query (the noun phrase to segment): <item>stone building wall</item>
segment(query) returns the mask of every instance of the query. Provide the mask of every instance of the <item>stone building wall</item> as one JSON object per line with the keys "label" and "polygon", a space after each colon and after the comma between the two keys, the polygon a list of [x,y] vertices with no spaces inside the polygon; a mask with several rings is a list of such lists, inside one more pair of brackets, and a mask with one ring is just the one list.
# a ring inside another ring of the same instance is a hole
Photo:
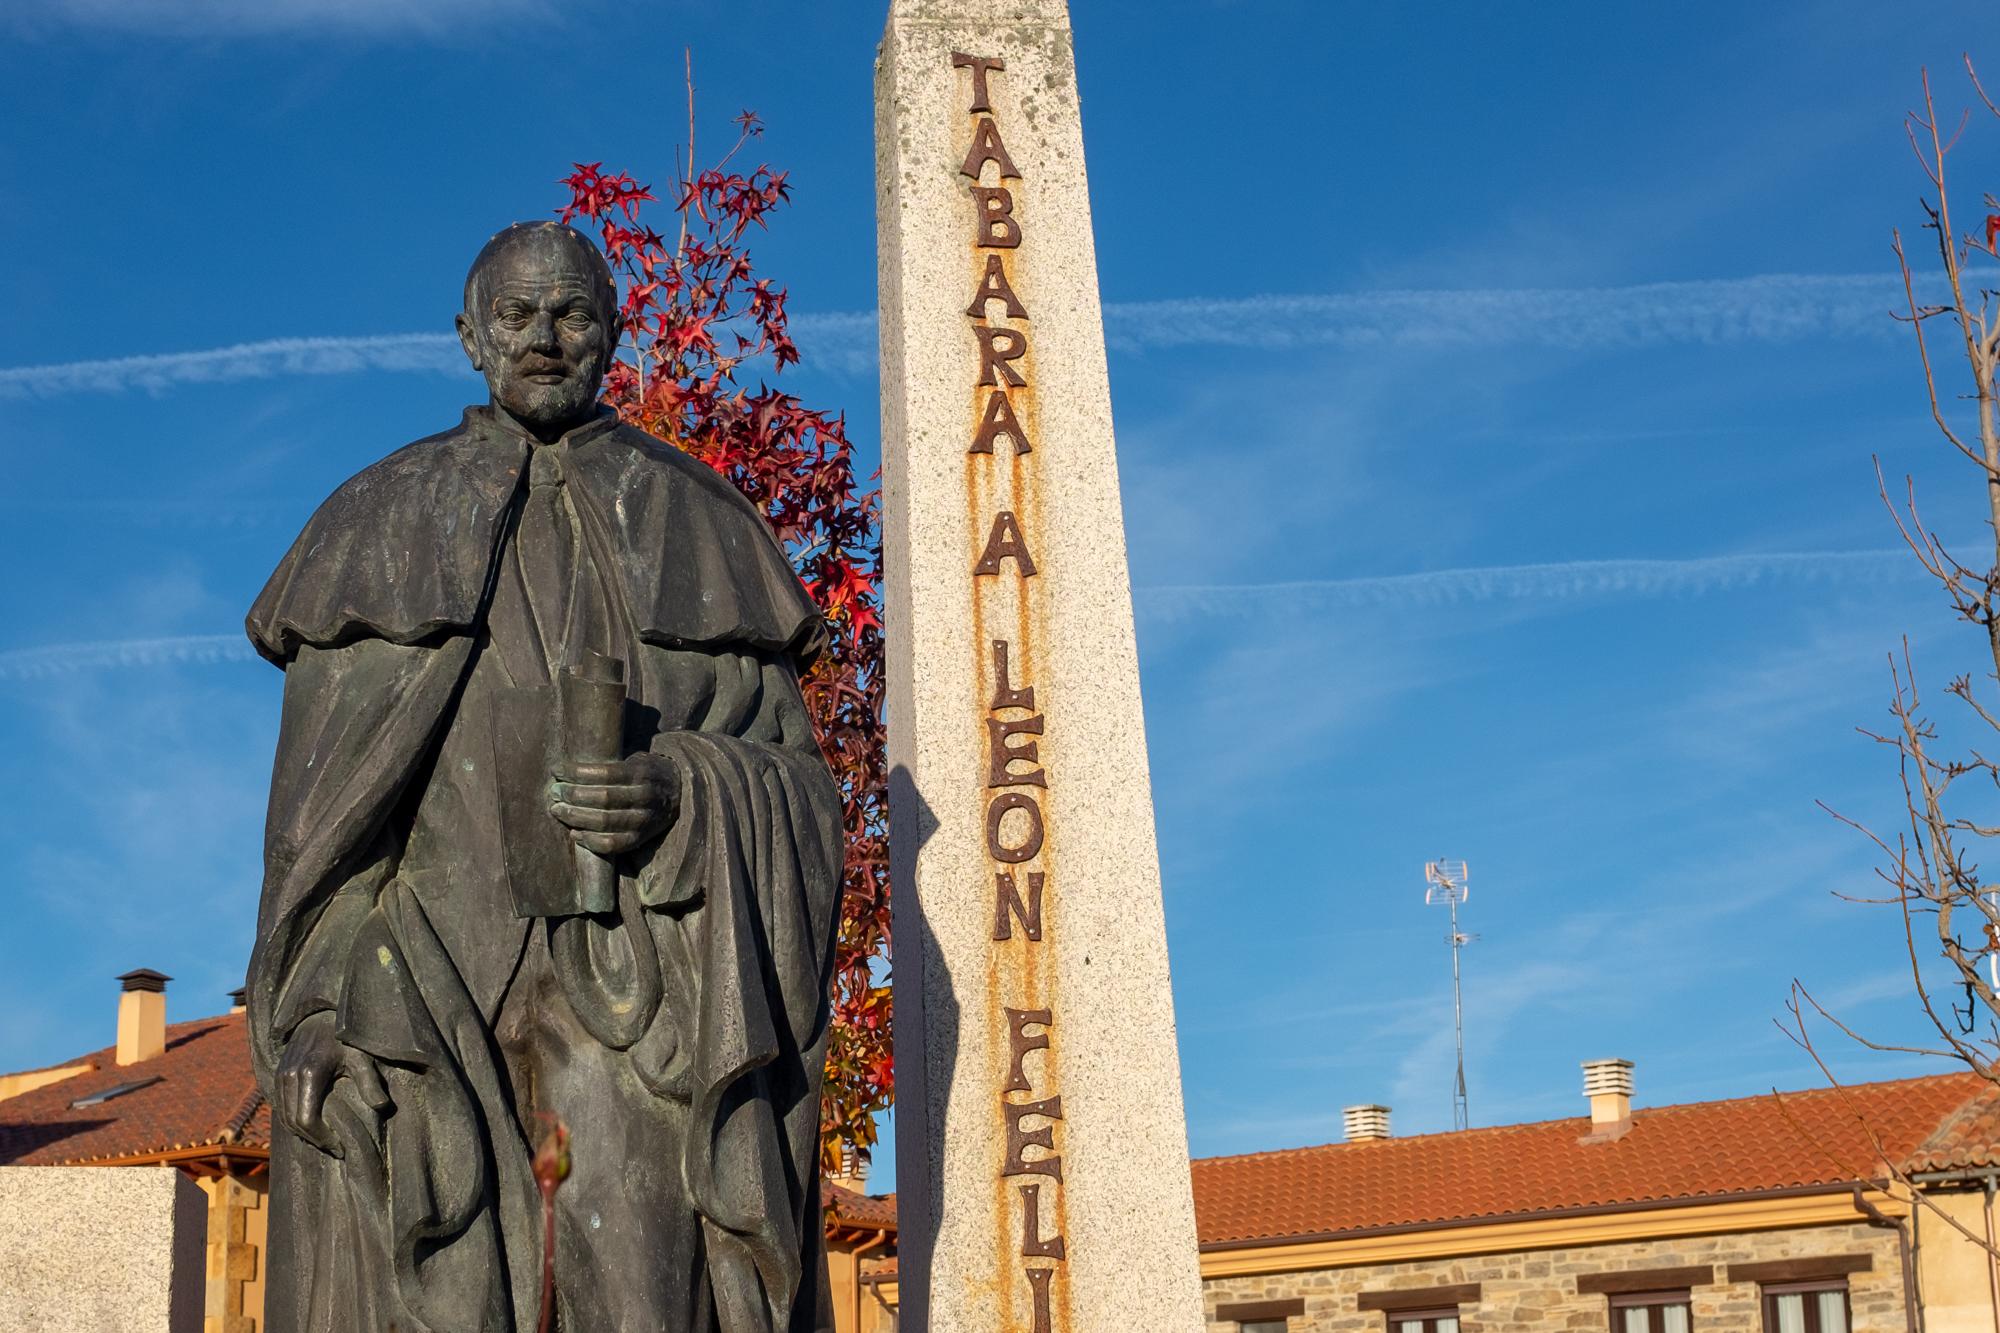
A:
{"label": "stone building wall", "polygon": [[1211,1279],[1204,1282],[1205,1313],[1213,1330],[1234,1330],[1235,1323],[1215,1318],[1219,1306],[1302,1298],[1305,1314],[1291,1318],[1286,1333],[1383,1333],[1385,1314],[1358,1308],[1360,1293],[1480,1284],[1480,1300],[1460,1307],[1462,1333],[1548,1333],[1552,1330],[1606,1330],[1611,1327],[1606,1295],[1578,1293],[1578,1275],[1714,1265],[1717,1284],[1691,1288],[1691,1320],[1696,1333],[1725,1330],[1760,1333],[1760,1290],[1755,1282],[1724,1283],[1727,1264],[1867,1254],[1872,1268],[1848,1275],[1854,1333],[1905,1333],[1905,1316],[1900,1254],[1894,1232],[1861,1224],[1605,1244],[1390,1264]]}
{"label": "stone building wall", "polygon": [[257,1333],[264,1325],[264,1254],[268,1217],[263,1181],[252,1182],[226,1177],[204,1179],[199,1183],[207,1198],[206,1289],[203,1333]]}

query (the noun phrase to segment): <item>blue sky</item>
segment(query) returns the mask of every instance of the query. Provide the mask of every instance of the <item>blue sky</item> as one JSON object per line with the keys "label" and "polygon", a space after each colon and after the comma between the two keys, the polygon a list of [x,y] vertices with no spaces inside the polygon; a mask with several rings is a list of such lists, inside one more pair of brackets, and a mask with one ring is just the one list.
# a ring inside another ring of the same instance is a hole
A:
{"label": "blue sky", "polygon": [[[1927,680],[1977,666],[1974,643],[1895,554],[1868,460],[1917,476],[1941,529],[1979,539],[1978,485],[1929,433],[1908,336],[1884,315],[1896,295],[1888,228],[1914,225],[1919,181],[1899,121],[1929,63],[1953,109],[1967,99],[1953,66],[1985,14],[1971,4],[1353,5],[1311,0],[1078,0],[1075,13],[1192,1144],[1203,1155],[1336,1139],[1343,1104],[1390,1102],[1400,1133],[1450,1126],[1449,977],[1443,918],[1422,904],[1422,863],[1441,854],[1472,863],[1466,987],[1472,1119],[1486,1124],[1578,1113],[1582,1058],[1634,1058],[1641,1105],[1813,1084],[1818,1075],[1772,1026],[1796,975],[1874,1034],[1917,1036],[1894,920],[1834,895],[1870,889],[1868,851],[1814,802],[1885,823],[1899,811],[1892,768],[1852,727],[1884,716],[1887,653],[1907,632]],[[808,364],[784,379],[875,447],[871,61],[882,5],[545,3],[541,0],[18,0],[1,20],[0,278],[16,316],[0,328],[0,783],[10,796],[0,827],[0,1068],[33,1067],[108,1041],[115,973],[145,965],[170,973],[173,1018],[215,1012],[248,956],[280,676],[240,646],[240,616],[309,511],[340,480],[399,444],[447,425],[480,387],[443,342],[471,253],[499,225],[552,211],[569,162],[599,160],[660,180],[679,136],[681,48],[693,47],[710,144],[745,105],[768,123],[762,154],[792,172],[796,201],[754,253],[792,292]],[[2000,125],[1975,121],[1959,160],[1967,213],[2000,162]],[[1922,1062],[1839,1052],[1844,1077],[1899,1076]]]}

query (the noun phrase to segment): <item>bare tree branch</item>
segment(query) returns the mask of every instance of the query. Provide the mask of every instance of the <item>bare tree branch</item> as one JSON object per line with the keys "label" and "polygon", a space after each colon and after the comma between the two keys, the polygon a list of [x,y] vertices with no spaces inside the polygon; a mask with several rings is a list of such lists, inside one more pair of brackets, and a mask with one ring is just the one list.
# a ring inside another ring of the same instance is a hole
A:
{"label": "bare tree branch", "polygon": [[[1876,1185],[1880,1193],[1904,1200],[1946,1222],[1953,1230],[1995,1260],[2000,1260],[2000,1250],[1975,1234],[1930,1198],[1883,1143],[1864,1113],[1855,1105],[1849,1093],[1822,1058],[1809,1037],[1798,1000],[1802,993],[1818,1012],[1825,1013],[1796,980],[1787,1006],[1797,1030],[1778,1022],[1779,1029],[1810,1056],[1866,1138],[1875,1155],[1878,1172],[1864,1171],[1836,1154],[1793,1113],[1780,1092],[1773,1088],[1772,1095],[1781,1113],[1797,1134],[1842,1174],[1859,1185]],[[1900,1193],[1882,1186],[1889,1184],[1900,1187]]]}

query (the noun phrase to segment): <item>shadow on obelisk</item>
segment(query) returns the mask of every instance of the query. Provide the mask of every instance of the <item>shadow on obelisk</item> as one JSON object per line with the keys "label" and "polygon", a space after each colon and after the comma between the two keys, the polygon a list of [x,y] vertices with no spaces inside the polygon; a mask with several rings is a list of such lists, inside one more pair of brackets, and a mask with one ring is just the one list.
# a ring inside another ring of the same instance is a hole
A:
{"label": "shadow on obelisk", "polygon": [[959,1047],[960,1011],[949,970],[916,891],[917,856],[939,825],[906,766],[896,765],[889,775],[895,1033],[912,1037],[894,1042],[896,1089],[899,1328],[915,1333],[929,1329],[931,1258],[944,1206],[943,1146],[935,1137],[945,1124]]}

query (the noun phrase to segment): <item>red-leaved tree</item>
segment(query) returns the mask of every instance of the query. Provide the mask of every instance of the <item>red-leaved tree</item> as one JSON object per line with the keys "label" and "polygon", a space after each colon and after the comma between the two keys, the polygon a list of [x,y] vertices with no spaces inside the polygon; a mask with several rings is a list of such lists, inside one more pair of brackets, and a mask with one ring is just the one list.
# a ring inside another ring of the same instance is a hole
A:
{"label": "red-leaved tree", "polygon": [[[594,226],[621,288],[621,351],[605,382],[604,399],[628,422],[715,468],[758,508],[776,532],[830,627],[830,647],[803,682],[806,702],[842,794],[846,855],[833,986],[833,1020],[822,1109],[822,1151],[830,1167],[850,1148],[865,1153],[875,1141],[873,1116],[893,1098],[890,992],[877,971],[889,948],[877,492],[859,484],[843,417],[808,409],[793,396],[748,380],[752,373],[777,375],[800,358],[787,329],[786,290],[757,275],[744,240],[790,197],[786,175],[761,164],[747,173],[729,171],[730,160],[762,129],[746,111],[735,146],[711,169],[682,168],[666,205],[630,174],[581,163],[562,182],[571,193],[560,219]],[[651,224],[665,215],[670,237]]]}

